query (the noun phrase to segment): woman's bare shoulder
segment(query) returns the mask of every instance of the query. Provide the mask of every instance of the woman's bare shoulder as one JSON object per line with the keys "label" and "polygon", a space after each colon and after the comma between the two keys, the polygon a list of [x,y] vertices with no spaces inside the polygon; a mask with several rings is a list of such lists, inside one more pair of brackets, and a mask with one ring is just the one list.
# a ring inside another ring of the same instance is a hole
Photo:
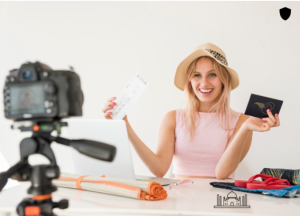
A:
{"label": "woman's bare shoulder", "polygon": [[172,111],[167,112],[164,117],[163,121],[164,123],[169,125],[170,126],[174,126],[175,128],[176,122],[176,110],[172,110]]}
{"label": "woman's bare shoulder", "polygon": [[170,120],[174,120],[175,122],[176,118],[176,114],[177,110],[172,110],[168,112],[167,112],[165,116],[165,118],[169,119]]}
{"label": "woman's bare shoulder", "polygon": [[176,116],[176,114],[177,110],[172,110],[166,113],[166,117],[167,115],[172,116],[174,116],[172,117]]}

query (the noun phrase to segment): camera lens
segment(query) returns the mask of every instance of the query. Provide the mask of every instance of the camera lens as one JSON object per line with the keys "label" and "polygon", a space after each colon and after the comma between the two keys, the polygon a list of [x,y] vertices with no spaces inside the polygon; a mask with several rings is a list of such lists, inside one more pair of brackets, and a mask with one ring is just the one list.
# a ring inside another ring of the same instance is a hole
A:
{"label": "camera lens", "polygon": [[24,79],[30,79],[31,77],[31,72],[29,71],[24,71],[23,74],[22,74]]}

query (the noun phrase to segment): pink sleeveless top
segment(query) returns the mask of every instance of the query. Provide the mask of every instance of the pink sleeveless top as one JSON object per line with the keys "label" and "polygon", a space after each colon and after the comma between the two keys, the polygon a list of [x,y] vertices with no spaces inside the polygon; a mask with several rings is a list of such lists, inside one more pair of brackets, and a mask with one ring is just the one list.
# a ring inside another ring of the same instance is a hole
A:
{"label": "pink sleeveless top", "polygon": [[[173,160],[173,174],[177,175],[196,176],[205,176],[216,177],[215,172],[215,168],[218,162],[226,148],[227,144],[227,131],[222,128],[219,124],[216,113],[208,113],[200,112],[200,117],[196,117],[196,125],[199,125],[195,130],[194,139],[189,143],[190,137],[187,127],[184,123],[184,110],[176,110],[175,149]],[[235,127],[241,113],[235,112],[233,116],[232,114],[231,127]],[[234,171],[229,177],[234,179],[235,173]],[[232,136],[235,130],[230,131],[230,137]]]}

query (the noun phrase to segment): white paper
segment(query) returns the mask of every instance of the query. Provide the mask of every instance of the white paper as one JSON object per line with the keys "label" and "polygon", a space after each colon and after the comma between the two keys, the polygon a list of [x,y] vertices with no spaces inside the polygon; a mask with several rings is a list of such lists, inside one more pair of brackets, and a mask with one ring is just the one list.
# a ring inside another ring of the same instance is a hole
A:
{"label": "white paper", "polygon": [[137,75],[133,76],[121,93],[116,97],[118,98],[114,101],[117,105],[111,110],[112,114],[110,116],[114,119],[123,119],[124,117],[128,112],[131,108],[137,101],[144,91],[148,85],[148,84],[139,74],[135,74]]}

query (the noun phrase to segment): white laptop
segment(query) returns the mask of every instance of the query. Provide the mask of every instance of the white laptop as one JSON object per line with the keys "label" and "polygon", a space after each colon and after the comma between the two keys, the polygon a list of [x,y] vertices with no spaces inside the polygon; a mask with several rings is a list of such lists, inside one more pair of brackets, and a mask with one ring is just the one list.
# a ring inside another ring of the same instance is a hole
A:
{"label": "white laptop", "polygon": [[68,122],[68,126],[64,129],[67,133],[68,139],[86,139],[91,140],[98,141],[115,146],[117,149],[115,157],[112,162],[108,162],[95,159],[84,155],[80,153],[74,149],[72,149],[72,154],[74,166],[74,170],[76,174],[99,176],[105,175],[106,177],[117,178],[130,179],[134,180],[135,176],[131,153],[125,122],[122,120],[112,120],[90,119],[65,119],[64,121]]}
{"label": "white laptop", "polygon": [[108,162],[99,160],[86,156],[71,148],[74,167],[74,173],[82,175],[87,175],[100,176],[104,175],[109,178],[117,178],[137,180],[155,181],[165,186],[178,181],[178,179],[160,178],[140,176],[135,176],[130,146],[127,133],[126,125],[123,120],[108,120],[94,119],[74,118],[69,119],[64,119],[65,122],[68,122],[68,126],[63,129],[66,133],[64,138],[73,139],[85,139],[103,142],[112,145],[116,147],[116,156],[112,162]]}

